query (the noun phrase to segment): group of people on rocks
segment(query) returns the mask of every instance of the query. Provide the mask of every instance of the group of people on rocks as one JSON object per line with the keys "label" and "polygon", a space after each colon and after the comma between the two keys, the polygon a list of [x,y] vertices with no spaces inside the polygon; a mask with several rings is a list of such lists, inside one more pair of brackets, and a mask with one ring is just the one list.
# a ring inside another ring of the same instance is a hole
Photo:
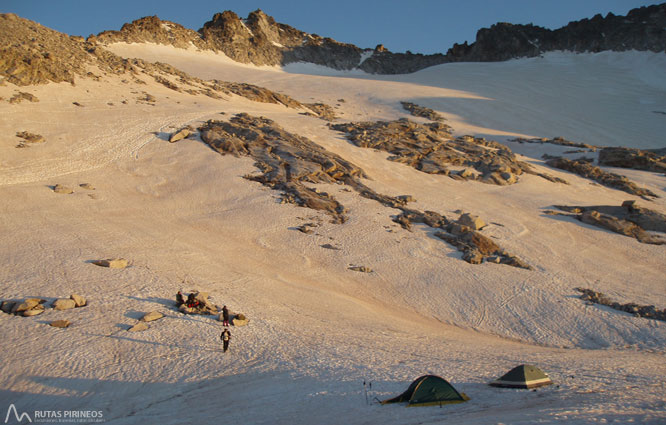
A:
{"label": "group of people on rocks", "polygon": [[[222,308],[222,320],[224,328],[220,336],[220,340],[222,341],[223,345],[223,352],[227,352],[229,348],[230,338],[231,340],[231,334],[229,330],[229,310],[225,304]],[[197,308],[201,304],[199,300],[196,299],[196,295],[194,293],[190,293],[186,300],[181,291],[177,291],[176,298],[177,306],[185,305],[189,308]]]}

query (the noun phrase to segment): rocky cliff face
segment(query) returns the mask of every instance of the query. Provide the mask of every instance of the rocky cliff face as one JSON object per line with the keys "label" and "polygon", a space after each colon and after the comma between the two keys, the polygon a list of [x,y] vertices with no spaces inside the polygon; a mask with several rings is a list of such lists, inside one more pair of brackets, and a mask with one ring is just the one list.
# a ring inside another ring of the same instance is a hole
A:
{"label": "rocky cliff face", "polygon": [[609,50],[618,51],[634,50],[659,52],[666,50],[666,3],[659,5],[650,6],[631,10],[626,16],[616,16],[609,13],[605,18],[600,15],[570,23],[566,26],[556,30],[552,30],[532,25],[514,25],[507,23],[498,23],[489,28],[484,28],[478,31],[476,41],[470,45],[464,44],[457,44],[447,52],[446,58],[448,62],[459,61],[501,61],[521,57],[533,57],[549,51],[597,52]]}
{"label": "rocky cliff face", "polygon": [[521,57],[533,57],[549,51],[562,50],[578,52],[597,52],[605,50],[623,51],[632,49],[646,51],[666,51],[666,3],[632,10],[626,17],[609,14],[605,18],[600,15],[571,23],[560,29],[552,30],[532,25],[517,25],[501,23],[479,30],[474,44],[456,44],[445,54],[428,55],[390,52],[380,45],[373,49],[366,49],[304,32],[278,22],[260,10],[254,11],[244,20],[231,11],[218,13],[197,32],[185,28],[178,24],[153,17],[146,17],[125,25],[118,31],[106,31],[88,40],[103,44],[118,42],[151,42],[185,48],[192,45],[198,48],[222,52],[238,62],[260,65],[284,65],[296,62],[307,62],[341,70],[359,69],[375,74],[398,74],[414,72],[427,67],[447,62],[470,61],[500,61]]}

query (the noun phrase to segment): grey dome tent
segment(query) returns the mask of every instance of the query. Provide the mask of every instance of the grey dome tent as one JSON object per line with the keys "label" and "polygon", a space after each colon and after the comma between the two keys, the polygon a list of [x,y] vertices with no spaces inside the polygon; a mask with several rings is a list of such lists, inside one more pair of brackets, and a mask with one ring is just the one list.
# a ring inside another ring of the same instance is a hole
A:
{"label": "grey dome tent", "polygon": [[498,387],[530,389],[553,384],[553,383],[549,376],[537,367],[532,365],[521,365],[512,369],[500,378],[489,383],[489,385]]}
{"label": "grey dome tent", "polygon": [[407,402],[407,407],[414,406],[428,406],[461,403],[470,399],[463,393],[459,393],[449,382],[442,378],[434,375],[425,375],[415,379],[405,392],[398,396],[381,402],[383,404]]}

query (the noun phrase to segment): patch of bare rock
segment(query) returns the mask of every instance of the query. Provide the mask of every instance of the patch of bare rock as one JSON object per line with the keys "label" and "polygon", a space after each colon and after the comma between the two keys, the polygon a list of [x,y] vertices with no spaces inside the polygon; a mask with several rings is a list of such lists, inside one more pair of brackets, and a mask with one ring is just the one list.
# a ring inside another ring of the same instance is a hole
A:
{"label": "patch of bare rock", "polygon": [[32,94],[27,92],[23,92],[19,91],[19,92],[15,94],[9,99],[9,103],[13,104],[17,104],[25,100],[32,102],[39,102],[39,100],[36,96]]}
{"label": "patch of bare rock", "polygon": [[[457,180],[474,180],[489,184],[508,185],[516,183],[523,173],[534,174],[554,182],[566,183],[564,180],[535,171],[528,163],[518,160],[508,147],[496,142],[470,136],[453,137],[449,126],[440,122],[421,124],[403,118],[395,121],[362,122],[354,123],[328,124],[330,128],[345,133],[348,140],[360,147],[371,148],[391,153],[389,160],[406,164],[425,173],[446,175]],[[461,171],[450,171],[449,166],[466,167]]]}
{"label": "patch of bare rock", "polygon": [[551,139],[545,138],[538,138],[532,139],[518,138],[512,139],[509,141],[520,143],[543,144],[551,144],[560,146],[573,147],[585,149],[592,151],[596,151],[599,147],[583,143],[571,141],[565,139],[561,137],[556,137]]}
{"label": "patch of bare rock", "polygon": [[598,304],[607,306],[616,310],[627,312],[637,317],[666,321],[666,309],[660,310],[653,305],[646,305],[642,306],[634,303],[629,303],[623,304],[611,301],[605,294],[584,288],[575,288],[575,290],[581,293],[580,298],[585,301],[592,304]]}
{"label": "patch of bare rock", "polygon": [[658,196],[648,189],[639,187],[624,176],[618,174],[607,172],[585,160],[571,160],[564,158],[558,157],[547,160],[546,165],[574,173],[581,176],[595,181],[605,186],[615,189],[621,190],[631,194],[649,199],[649,197],[657,198]]}
{"label": "patch of bare rock", "polygon": [[[345,223],[347,209],[328,193],[307,187],[305,183],[334,183],[348,186],[362,196],[376,201],[387,207],[402,211],[394,220],[409,230],[412,222],[420,222],[447,232],[450,221],[438,213],[430,211],[423,212],[408,208],[407,203],[414,200],[411,196],[392,197],[378,193],[364,184],[361,179],[367,177],[363,170],[337,155],[330,152],[306,138],[287,132],[271,120],[263,117],[255,117],[242,113],[233,117],[228,121],[210,121],[200,128],[202,140],[214,150],[224,155],[229,154],[239,157],[244,156],[253,157],[262,175],[245,176],[247,179],[259,182],[275,190],[282,191],[282,201],[326,212],[334,223]],[[441,233],[440,237],[464,252],[476,250],[481,256],[466,255],[465,259],[470,262],[480,262],[495,256],[499,258],[498,262],[524,268],[530,267],[507,253],[472,228],[482,227],[477,218],[466,216],[462,219],[465,224],[458,233]],[[311,226],[303,225],[298,229],[305,233],[311,233]],[[399,125],[408,127],[415,123],[399,121]],[[425,140],[434,143],[425,133]],[[429,126],[422,131],[432,131]]]}
{"label": "patch of bare rock", "polygon": [[22,143],[28,143],[32,144],[43,143],[47,140],[41,135],[33,133],[26,131],[16,132],[16,137],[23,139]]}
{"label": "patch of bare rock", "polygon": [[445,121],[444,117],[432,109],[415,104],[410,102],[402,101],[401,104],[405,110],[409,111],[412,116],[421,117],[436,122],[441,121]]}
{"label": "patch of bare rock", "polygon": [[583,223],[589,224],[637,239],[641,243],[660,245],[666,244],[666,237],[648,232],[655,232],[666,233],[666,215],[637,205],[633,200],[623,202],[621,206],[555,206],[560,210],[565,211]]}
{"label": "patch of bare rock", "polygon": [[666,173],[666,149],[648,150],[644,150],[620,147],[608,147],[602,149],[599,153],[599,164],[605,166],[616,167]]}

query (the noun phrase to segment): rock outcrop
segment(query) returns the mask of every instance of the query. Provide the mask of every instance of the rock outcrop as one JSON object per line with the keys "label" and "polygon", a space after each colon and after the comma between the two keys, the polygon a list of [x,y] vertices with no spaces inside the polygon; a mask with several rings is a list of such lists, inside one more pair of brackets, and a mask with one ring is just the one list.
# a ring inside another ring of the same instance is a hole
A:
{"label": "rock outcrop", "polygon": [[431,108],[424,107],[410,102],[402,101],[401,100],[401,104],[405,110],[409,111],[412,116],[421,117],[431,121],[445,121],[445,118]]}
{"label": "rock outcrop", "polygon": [[343,183],[352,179],[366,176],[362,170],[340,157],[327,151],[320,146],[305,138],[286,132],[272,121],[262,117],[252,117],[246,114],[238,114],[229,121],[210,121],[204,127],[200,128],[202,140],[219,153],[237,156],[250,156],[256,160],[256,164],[263,173],[259,176],[248,177],[276,190],[280,190],[284,201],[327,212],[331,217],[333,222],[341,223],[346,220],[344,207],[328,194],[306,187],[303,183]]}
{"label": "rock outcrop", "polygon": [[616,147],[607,147],[599,150],[599,165],[605,166],[634,169],[649,171],[654,172],[666,173],[666,149],[650,150],[643,150],[630,148]]}
{"label": "rock outcrop", "polygon": [[598,167],[593,165],[587,161],[581,160],[570,160],[565,158],[557,157],[547,161],[546,165],[574,173],[586,178],[593,180],[605,186],[624,191],[631,194],[644,197],[659,197],[648,189],[639,187],[624,176],[617,174],[607,172]]}
{"label": "rock outcrop", "polygon": [[[275,190],[282,191],[282,201],[325,212],[330,216],[332,222],[340,224],[346,221],[346,208],[329,194],[307,187],[305,183],[334,183],[349,186],[361,196],[378,202],[387,207],[402,211],[394,220],[409,230],[412,222],[420,222],[445,231],[450,221],[436,212],[429,211],[423,212],[407,207],[408,202],[414,200],[408,196],[393,197],[377,193],[360,180],[367,177],[363,170],[306,138],[287,132],[271,120],[263,117],[255,117],[242,113],[233,117],[228,121],[210,121],[200,128],[202,140],[214,150],[224,155],[229,154],[239,157],[244,156],[253,157],[262,175],[245,176],[247,179],[259,182]],[[441,143],[439,139],[431,136],[441,130],[448,135],[447,126],[439,123],[420,126],[415,136],[425,144]],[[463,252],[476,243],[483,245],[485,239],[474,236],[470,242],[465,240],[470,236],[462,234],[446,239]],[[392,146],[397,153],[402,153],[401,147],[411,142],[399,141],[397,136],[385,142],[388,150]],[[397,121],[397,128],[415,129],[416,124],[408,121]],[[508,261],[504,263],[520,267],[526,266],[521,261]],[[298,229],[305,233],[312,232],[308,224]],[[491,253],[508,256],[497,247]],[[466,239],[458,243],[450,240]],[[484,142],[492,147],[493,142]],[[351,124],[340,124],[345,128]]]}
{"label": "rock outcrop", "polygon": [[629,303],[623,304],[611,301],[605,294],[585,288],[575,288],[575,290],[581,293],[580,298],[585,301],[592,304],[598,304],[607,306],[616,310],[626,312],[635,316],[640,317],[657,320],[666,321],[666,309],[660,310],[653,305],[646,305],[642,306],[634,303]]}
{"label": "rock outcrop", "polygon": [[[525,173],[538,175],[551,181],[566,183],[562,180],[536,171],[526,162],[519,161],[509,148],[496,142],[470,136],[463,136],[453,139],[451,127],[441,122],[420,124],[404,118],[394,121],[364,122],[352,123],[330,124],[330,128],[345,133],[348,140],[360,147],[376,149],[391,153],[389,160],[406,164],[423,172],[431,174],[442,174],[458,180],[474,180],[489,184],[508,185],[518,182],[519,176]],[[452,172],[449,167],[465,167],[465,170]]]}
{"label": "rock outcrop", "polygon": [[570,212],[577,220],[627,236],[635,238],[640,242],[649,244],[662,245],[666,244],[666,237],[648,232],[658,232],[666,234],[666,215],[637,205],[632,201],[626,201],[620,206],[555,206],[560,210]]}

